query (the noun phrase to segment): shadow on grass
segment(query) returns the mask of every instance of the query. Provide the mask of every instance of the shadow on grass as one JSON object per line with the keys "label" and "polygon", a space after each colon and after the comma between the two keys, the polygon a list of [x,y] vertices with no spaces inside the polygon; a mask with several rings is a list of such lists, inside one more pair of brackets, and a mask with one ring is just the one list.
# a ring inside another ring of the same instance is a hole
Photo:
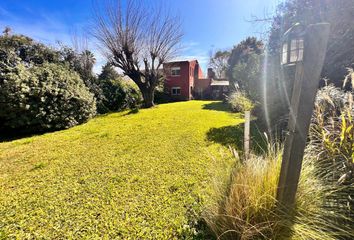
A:
{"label": "shadow on grass", "polygon": [[5,142],[10,142],[16,140],[22,139],[23,138],[27,138],[31,137],[38,136],[48,133],[55,132],[53,129],[52,131],[42,132],[29,133],[23,132],[0,132],[0,143]]}
{"label": "shadow on grass", "polygon": [[123,116],[135,114],[139,113],[139,109],[137,108],[133,109],[130,110],[130,111],[123,115]]}
{"label": "shadow on grass", "polygon": [[[208,141],[215,142],[227,147],[231,146],[233,148],[238,151],[242,151],[243,149],[244,128],[244,124],[237,125],[227,126],[219,128],[212,128],[207,132],[206,137]],[[254,153],[259,154],[264,153],[267,148],[267,143],[263,135],[259,130],[257,126],[254,122],[251,122],[251,133],[250,131],[251,139],[251,148]]]}
{"label": "shadow on grass", "polygon": [[210,110],[218,111],[231,112],[231,110],[229,106],[225,103],[221,101],[217,102],[208,103],[203,105],[203,109]]}
{"label": "shadow on grass", "polygon": [[227,147],[230,146],[236,149],[237,150],[241,150],[243,147],[243,133],[244,135],[243,125],[235,125],[233,126],[227,126],[219,128],[212,128],[207,132],[206,136],[208,141],[219,143]]}

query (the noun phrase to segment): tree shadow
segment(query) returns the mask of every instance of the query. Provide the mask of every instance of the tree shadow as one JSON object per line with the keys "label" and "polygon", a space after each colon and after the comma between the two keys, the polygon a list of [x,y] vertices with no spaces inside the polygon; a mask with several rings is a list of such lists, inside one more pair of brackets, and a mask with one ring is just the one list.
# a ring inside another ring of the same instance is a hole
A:
{"label": "tree shadow", "polygon": [[[206,136],[207,140],[213,142],[221,144],[224,146],[233,148],[236,150],[241,151],[243,150],[244,128],[244,123],[239,125],[235,125],[227,126],[219,128],[212,128],[207,132]],[[262,134],[258,128],[255,122],[251,122],[250,135],[251,140],[250,147],[253,152],[257,154],[261,154],[267,151],[267,141]]]}
{"label": "tree shadow", "polygon": [[233,125],[231,126],[227,126],[219,128],[212,128],[207,132],[206,136],[207,140],[212,142],[219,143],[225,146],[234,148],[237,150],[242,150],[243,146],[243,136],[244,132],[243,125]]}
{"label": "tree shadow", "polygon": [[137,108],[133,108],[135,109],[132,109],[128,112],[122,115],[123,116],[125,116],[139,113],[139,109]]}
{"label": "tree shadow", "polygon": [[53,131],[44,131],[31,133],[25,132],[18,132],[12,131],[0,132],[0,143],[5,142],[10,142],[16,140],[20,140],[20,139],[43,135],[47,133],[55,132],[55,130],[51,130]]}
{"label": "tree shadow", "polygon": [[229,112],[231,113],[231,108],[225,103],[221,101],[217,102],[208,103],[203,105],[203,109],[210,110],[218,111]]}

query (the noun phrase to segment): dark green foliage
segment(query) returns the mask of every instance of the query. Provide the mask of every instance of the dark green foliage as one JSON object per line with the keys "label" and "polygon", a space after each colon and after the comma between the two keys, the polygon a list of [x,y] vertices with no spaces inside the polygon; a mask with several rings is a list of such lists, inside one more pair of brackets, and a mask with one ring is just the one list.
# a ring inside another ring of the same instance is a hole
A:
{"label": "dark green foliage", "polygon": [[254,37],[249,37],[237,45],[232,49],[230,57],[228,61],[227,75],[229,79],[233,83],[231,84],[235,89],[233,90],[240,90],[245,93],[248,98],[255,102],[260,102],[262,94],[261,82],[262,78],[262,64],[264,47],[263,42],[258,40]]}
{"label": "dark green foliage", "polygon": [[237,64],[244,63],[248,61],[249,56],[251,56],[255,54],[259,55],[263,53],[264,47],[264,46],[263,42],[254,37],[249,37],[242,41],[232,49],[230,56],[228,60],[228,65],[227,71],[226,73],[228,78],[232,80],[236,81],[239,79],[235,79],[233,74],[234,68]]}
{"label": "dark green foliage", "polygon": [[115,70],[111,64],[107,63],[102,69],[102,73],[98,76],[98,86],[102,94],[97,105],[99,113],[103,113],[122,110],[125,109],[132,109],[138,107],[141,101],[141,95],[138,89],[134,83],[128,81],[123,79]]}
{"label": "dark green foliage", "polygon": [[261,77],[262,71],[262,55],[257,54],[255,53],[251,53],[244,58],[237,64],[233,67],[232,72],[233,79],[238,85],[241,90],[245,92],[247,96],[253,100],[259,102],[262,94],[261,89],[262,83],[261,85],[262,75]]}
{"label": "dark green foliage", "polygon": [[[354,22],[354,5],[352,0],[343,0],[339,1],[325,0],[288,0],[278,6],[278,11],[272,22],[268,44],[268,54],[267,80],[266,85],[268,91],[264,94],[268,97],[266,100],[267,104],[263,106],[267,113],[268,125],[279,134],[286,126],[287,119],[289,111],[289,103],[291,99],[293,79],[283,75],[280,66],[280,50],[283,33],[296,23],[300,23],[306,26],[309,24],[321,22],[329,22],[331,25],[331,29],[325,61],[322,73],[322,77],[327,79],[328,83],[332,83],[339,87],[343,86],[343,79],[347,72],[347,68],[353,66],[354,60],[354,27],[352,23]],[[324,85],[324,80],[321,84]]]}
{"label": "dark green foliage", "polygon": [[68,128],[86,121],[95,114],[95,99],[85,86],[77,73],[69,71],[65,66],[52,63],[44,63],[40,65],[31,66],[24,62],[13,52],[0,51],[1,60],[0,63],[0,131],[21,133],[22,132],[29,133]]}
{"label": "dark green foliage", "polygon": [[154,93],[154,102],[159,104],[171,102],[171,98],[168,92],[167,93],[164,87],[164,80],[162,81],[160,81]]}
{"label": "dark green foliage", "polygon": [[102,91],[98,85],[97,81],[97,77],[93,74],[93,68],[96,61],[94,55],[91,51],[87,50],[80,52],[75,51],[71,48],[64,45],[62,45],[59,52],[61,62],[66,65],[72,70],[78,73],[85,84],[94,95],[97,100],[97,108],[100,109],[101,102],[104,97]]}
{"label": "dark green foliage", "polygon": [[60,62],[60,54],[59,52],[40,43],[35,42],[34,40],[28,37],[21,35],[5,35],[0,37],[0,49],[7,52],[12,52],[16,54],[20,58],[22,62],[29,64],[42,64],[45,62],[57,63]]}
{"label": "dark green foliage", "polygon": [[280,48],[282,35],[294,24],[298,22],[304,24],[305,26],[312,23],[325,22],[329,22],[331,25],[331,30],[323,73],[323,77],[329,78],[331,82],[337,86],[341,86],[343,77],[346,73],[346,68],[351,67],[354,62],[354,43],[353,39],[354,35],[354,28],[353,24],[354,18],[354,5],[352,0],[342,0],[338,1],[326,0],[288,0],[284,3],[279,5],[277,14],[273,21],[270,33],[269,46],[270,53],[273,55],[278,55]]}

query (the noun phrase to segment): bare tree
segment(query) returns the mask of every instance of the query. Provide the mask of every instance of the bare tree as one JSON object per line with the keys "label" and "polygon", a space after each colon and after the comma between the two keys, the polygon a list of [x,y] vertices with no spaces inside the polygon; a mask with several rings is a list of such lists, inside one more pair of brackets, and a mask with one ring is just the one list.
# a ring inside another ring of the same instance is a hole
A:
{"label": "bare tree", "polygon": [[226,76],[225,75],[228,65],[228,60],[230,56],[230,52],[225,50],[226,51],[222,51],[220,50],[213,53],[212,51],[210,52],[209,67],[213,68],[218,78],[222,78]]}
{"label": "bare tree", "polygon": [[97,39],[109,61],[115,66],[119,68],[136,83],[142,93],[144,101],[144,107],[148,108],[154,106],[154,92],[157,85],[163,78],[163,71],[161,71],[163,64],[176,56],[179,44],[182,38],[181,25],[179,18],[171,15],[161,6],[158,7],[148,6],[140,1],[134,0],[128,0],[124,7],[121,0],[106,2],[103,8],[101,0],[94,5],[95,13],[95,25],[93,35]]}
{"label": "bare tree", "polygon": [[8,26],[7,25],[3,31],[4,36],[8,37],[10,35],[12,31],[12,29]]}

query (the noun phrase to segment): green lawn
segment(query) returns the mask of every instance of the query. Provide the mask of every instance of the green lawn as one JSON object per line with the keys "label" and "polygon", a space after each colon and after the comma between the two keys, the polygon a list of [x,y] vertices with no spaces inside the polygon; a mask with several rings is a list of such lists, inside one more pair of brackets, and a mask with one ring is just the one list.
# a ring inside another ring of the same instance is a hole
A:
{"label": "green lawn", "polygon": [[178,238],[193,231],[189,229],[202,208],[210,199],[213,177],[218,176],[228,176],[232,160],[226,145],[231,144],[237,147],[240,143],[242,135],[240,115],[228,113],[221,102],[191,101],[159,105],[157,108],[142,110],[138,112],[121,112],[95,118],[86,124],[66,130],[9,142],[0,143],[0,238],[37,239],[102,239],[148,239],[167,239]]}

